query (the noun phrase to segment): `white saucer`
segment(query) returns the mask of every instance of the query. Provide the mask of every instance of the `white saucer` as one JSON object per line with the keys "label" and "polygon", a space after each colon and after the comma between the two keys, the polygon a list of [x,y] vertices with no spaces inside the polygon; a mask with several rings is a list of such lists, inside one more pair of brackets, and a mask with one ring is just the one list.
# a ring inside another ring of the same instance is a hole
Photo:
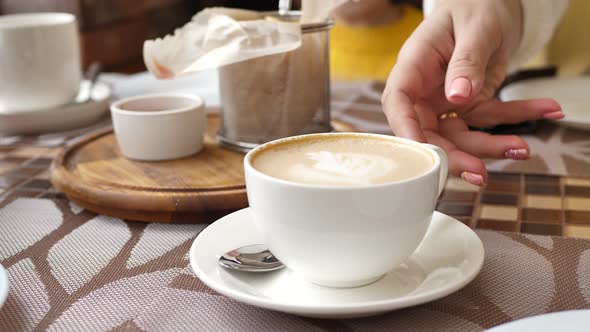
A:
{"label": "white saucer", "polygon": [[1,308],[6,300],[8,295],[9,285],[9,281],[7,273],[5,269],[4,269],[2,265],[0,265],[0,308]]}
{"label": "white saucer", "polygon": [[576,78],[548,78],[527,80],[511,84],[502,89],[499,96],[501,100],[506,101],[536,98],[552,98],[558,101],[562,108],[566,118],[556,121],[561,125],[573,128],[585,130],[590,130],[590,77],[578,77]]}
{"label": "white saucer", "polygon": [[[590,324],[590,310],[572,310],[570,311],[564,311],[530,317],[504,324],[487,330],[489,332],[519,332],[524,331],[547,332],[559,331],[562,332],[574,332],[586,330]],[[582,327],[586,325],[586,329]]]}
{"label": "white saucer", "polygon": [[464,287],[480,272],[484,259],[484,251],[482,243],[476,234],[468,227],[456,220],[440,213],[435,212],[432,222],[424,241],[416,251],[406,262],[376,282],[364,287],[341,289],[323,287],[312,284],[300,279],[298,275],[287,269],[264,274],[227,271],[218,265],[218,258],[225,252],[243,245],[261,243],[262,238],[251,220],[250,210],[246,208],[220,219],[200,233],[195,240],[190,251],[190,260],[193,271],[209,287],[222,294],[239,301],[263,308],[304,316],[326,318],[348,318],[369,316],[429,302],[446,296]]}
{"label": "white saucer", "polygon": [[[97,82],[92,90],[92,99],[85,103],[71,103],[58,108],[33,111],[5,112],[7,111],[0,112],[0,135],[27,135],[48,133],[69,130],[90,125],[96,122],[106,114],[109,108],[109,100],[111,96],[111,90],[109,86],[103,83]],[[84,85],[89,83],[85,81],[82,82],[80,92],[84,91]]]}

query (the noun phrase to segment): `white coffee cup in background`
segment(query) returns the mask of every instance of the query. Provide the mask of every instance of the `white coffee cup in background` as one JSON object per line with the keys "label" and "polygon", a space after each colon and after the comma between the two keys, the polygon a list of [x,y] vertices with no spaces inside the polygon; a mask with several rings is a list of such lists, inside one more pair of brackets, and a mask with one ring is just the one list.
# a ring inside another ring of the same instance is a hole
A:
{"label": "white coffee cup in background", "polygon": [[32,13],[0,16],[0,111],[9,113],[23,111],[33,111],[51,108],[66,104],[73,100],[77,94],[80,86],[81,76],[80,43],[76,16],[66,13]]}
{"label": "white coffee cup in background", "polygon": [[422,241],[430,224],[437,199],[443,189],[447,175],[447,159],[443,150],[437,147],[391,136],[355,133],[330,133],[299,136],[277,140],[257,147],[246,155],[244,162],[248,199],[254,222],[263,235],[265,243],[277,258],[292,270],[313,283],[333,287],[357,287],[375,281],[411,255]]}

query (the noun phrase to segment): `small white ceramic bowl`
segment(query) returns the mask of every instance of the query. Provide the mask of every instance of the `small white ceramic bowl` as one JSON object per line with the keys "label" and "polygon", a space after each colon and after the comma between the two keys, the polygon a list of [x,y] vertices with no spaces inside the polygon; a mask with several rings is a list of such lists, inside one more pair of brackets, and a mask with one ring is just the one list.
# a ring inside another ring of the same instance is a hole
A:
{"label": "small white ceramic bowl", "polygon": [[123,155],[130,159],[148,161],[154,161],[176,159],[192,155],[198,152],[202,149],[206,123],[206,117],[204,103],[200,97],[185,94],[153,94],[140,96],[119,100],[111,105],[111,111],[114,129],[117,141]]}

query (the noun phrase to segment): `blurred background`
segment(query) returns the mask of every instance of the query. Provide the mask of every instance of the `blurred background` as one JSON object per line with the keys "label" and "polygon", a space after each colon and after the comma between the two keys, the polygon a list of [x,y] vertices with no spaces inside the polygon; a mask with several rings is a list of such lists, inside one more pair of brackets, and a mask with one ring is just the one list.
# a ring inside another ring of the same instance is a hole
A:
{"label": "blurred background", "polygon": [[197,12],[205,7],[216,6],[237,7],[261,10],[267,10],[277,8],[277,1],[265,0],[149,0],[0,0],[0,14],[7,14],[31,12],[68,12],[76,15],[80,22],[84,67],[93,62],[97,61],[101,63],[105,71],[132,73],[145,70],[142,58],[142,47],[144,40],[162,36],[173,31],[188,21]]}
{"label": "blurred background", "polygon": [[[196,13],[206,7],[217,6],[234,7],[259,10],[276,10],[279,0],[66,0],[0,0],[0,14],[47,11],[58,11],[74,13],[80,20],[84,67],[93,62],[101,62],[104,71],[127,73],[145,71],[142,58],[142,45],[145,40],[163,36],[184,25]],[[364,0],[358,3],[350,2],[348,6],[335,15],[336,25],[331,34],[331,64],[333,76],[345,79],[385,79],[396,60],[397,52],[405,40],[422,19],[421,0]],[[583,33],[589,29],[590,0],[570,0],[570,7],[557,30],[553,39],[541,53],[524,68],[540,68],[551,66],[559,68],[559,74],[569,76],[590,73],[588,65],[590,56],[590,34]],[[296,10],[300,1],[293,0]]]}

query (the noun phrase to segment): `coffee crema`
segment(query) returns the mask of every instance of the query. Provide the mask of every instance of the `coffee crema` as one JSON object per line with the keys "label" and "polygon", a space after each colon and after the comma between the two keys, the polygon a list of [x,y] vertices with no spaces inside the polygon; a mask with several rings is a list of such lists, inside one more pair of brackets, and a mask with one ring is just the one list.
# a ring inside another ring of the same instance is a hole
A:
{"label": "coffee crema", "polygon": [[411,145],[382,138],[352,135],[326,135],[322,136],[289,140],[281,143],[271,145],[259,151],[252,156],[251,164],[257,170],[272,177],[292,182],[308,184],[340,186],[363,186],[396,182],[416,177],[425,174],[433,168],[435,163],[433,156],[423,149]]}

